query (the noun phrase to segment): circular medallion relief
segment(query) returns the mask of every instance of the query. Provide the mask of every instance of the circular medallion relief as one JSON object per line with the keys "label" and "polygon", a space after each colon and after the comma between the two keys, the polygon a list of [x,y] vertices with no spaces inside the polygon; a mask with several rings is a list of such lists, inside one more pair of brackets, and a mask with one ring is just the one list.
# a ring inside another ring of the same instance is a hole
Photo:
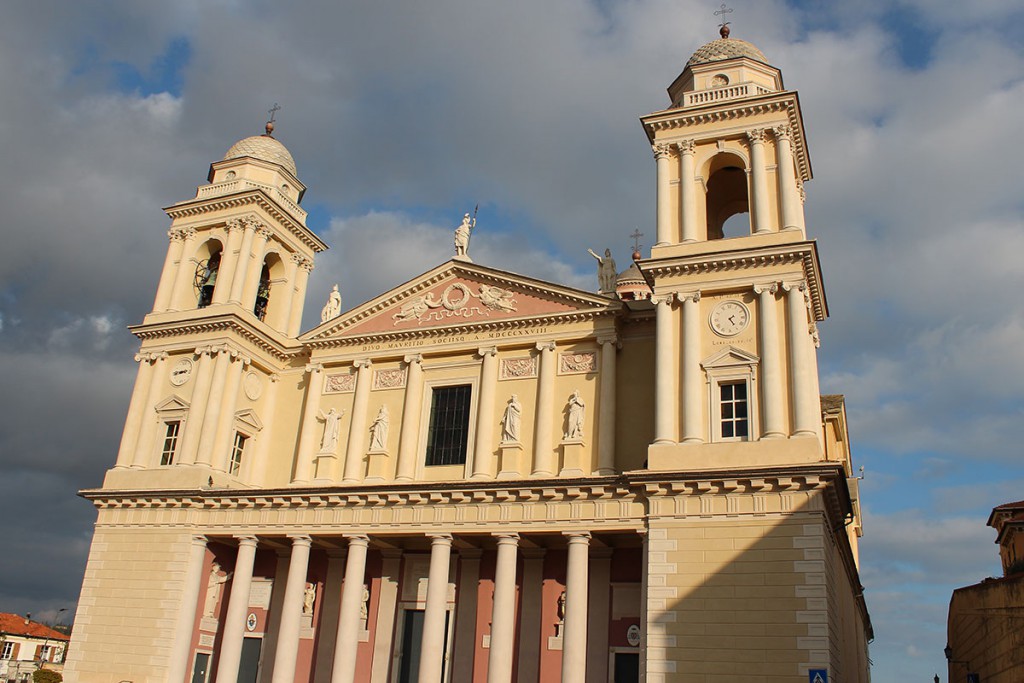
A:
{"label": "circular medallion relief", "polygon": [[729,84],[729,79],[726,75],[722,74],[716,74],[712,79],[711,83],[712,87],[723,87]]}
{"label": "circular medallion relief", "polygon": [[628,627],[626,636],[627,638],[627,643],[631,646],[635,647],[639,645],[641,640],[641,632],[639,627],[637,624],[633,624]]}
{"label": "circular medallion relief", "polygon": [[226,180],[233,180],[236,176],[236,172],[232,170],[229,170],[226,174]]}
{"label": "circular medallion relief", "polygon": [[190,378],[194,368],[194,364],[192,360],[187,358],[181,358],[172,368],[170,372],[170,383],[175,386],[180,386],[186,383]]}
{"label": "circular medallion relief", "polygon": [[745,330],[750,321],[750,312],[742,302],[734,300],[726,300],[718,304],[711,312],[710,321],[711,327],[718,335],[729,337],[734,336]]}
{"label": "circular medallion relief", "polygon": [[262,391],[262,381],[258,373],[251,371],[245,375],[243,382],[243,389],[246,396],[251,400],[256,400],[260,398]]}
{"label": "circular medallion relief", "polygon": [[247,631],[251,632],[255,630],[258,622],[257,617],[254,613],[250,612],[247,617],[246,622],[246,627]]}

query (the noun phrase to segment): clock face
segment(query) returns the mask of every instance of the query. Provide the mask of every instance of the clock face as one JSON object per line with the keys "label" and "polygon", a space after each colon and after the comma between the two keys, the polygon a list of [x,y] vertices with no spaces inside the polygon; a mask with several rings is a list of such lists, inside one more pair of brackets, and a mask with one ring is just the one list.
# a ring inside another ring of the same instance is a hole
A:
{"label": "clock face", "polygon": [[738,334],[746,328],[750,321],[750,313],[746,306],[741,302],[733,300],[728,300],[720,303],[713,309],[710,319],[711,326],[715,332],[722,336],[730,337]]}

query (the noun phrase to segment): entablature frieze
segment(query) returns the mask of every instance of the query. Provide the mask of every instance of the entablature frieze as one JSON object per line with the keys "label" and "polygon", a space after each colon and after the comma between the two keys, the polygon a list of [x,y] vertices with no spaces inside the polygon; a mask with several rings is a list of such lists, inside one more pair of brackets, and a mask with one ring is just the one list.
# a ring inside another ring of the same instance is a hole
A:
{"label": "entablature frieze", "polygon": [[[233,336],[243,343],[247,344],[281,364],[286,364],[306,354],[307,350],[300,344],[285,345],[264,332],[256,329],[239,316],[229,313],[222,313],[206,317],[170,320],[165,322],[150,322],[129,326],[130,331],[143,342],[158,341],[168,346],[196,346],[198,336],[216,334],[225,342]],[[202,311],[191,312],[202,316]]]}
{"label": "entablature frieze", "polygon": [[[816,322],[826,320],[828,313],[817,250],[814,241],[806,241],[794,245],[765,247],[723,252],[706,253],[692,256],[648,259],[638,263],[650,286],[658,291],[664,288],[656,286],[658,279],[716,275],[721,282],[711,283],[710,287],[735,288],[747,280],[746,286],[750,286],[749,280],[741,275],[729,276],[730,273],[780,266],[794,266],[800,268],[809,294],[811,311]],[[710,285],[701,284],[702,289]]]}
{"label": "entablature frieze", "polygon": [[315,253],[327,250],[327,245],[307,227],[293,218],[288,212],[284,210],[263,190],[255,189],[209,199],[196,199],[179,203],[163,209],[172,220],[189,218],[220,211],[256,206],[264,211],[286,229],[289,234]]}
{"label": "entablature frieze", "polygon": [[[695,136],[694,128],[768,114],[785,113],[789,128],[785,132],[791,139],[800,179],[805,182],[813,177],[804,132],[798,97],[796,92],[768,93],[760,97],[722,103],[696,109],[673,109],[653,113],[641,118],[649,139],[653,144],[658,133],[677,131],[688,139],[703,141],[703,137]],[[708,138],[719,138],[721,133],[717,128]],[[676,143],[674,139],[664,139],[657,142]]]}

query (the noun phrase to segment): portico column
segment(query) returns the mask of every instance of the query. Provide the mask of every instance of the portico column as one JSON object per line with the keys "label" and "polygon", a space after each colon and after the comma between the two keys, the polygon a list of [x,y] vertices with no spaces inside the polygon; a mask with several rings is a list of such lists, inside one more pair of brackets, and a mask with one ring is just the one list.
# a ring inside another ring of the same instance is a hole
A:
{"label": "portico column", "polygon": [[[145,406],[142,410],[139,437],[135,449],[132,467],[141,468],[152,466],[154,434],[158,426],[155,412],[155,408],[162,392],[162,383],[158,380],[149,383]],[[159,378],[164,374],[163,369],[168,354],[164,352],[150,353],[153,364],[153,371],[154,378]]]}
{"label": "portico column", "polygon": [[513,534],[497,534],[497,559],[494,589],[491,635],[487,679],[487,683],[511,683],[515,634],[514,624],[515,614],[515,593],[517,554],[519,535]]}
{"label": "portico column", "polygon": [[808,318],[804,295],[805,282],[782,283],[786,294],[787,324],[789,340],[790,387],[793,409],[793,436],[806,437],[815,436],[817,431],[816,426],[820,418],[815,407],[818,402],[817,397],[811,396],[809,389],[811,384],[809,374],[814,370],[810,367],[808,347],[811,343]]}
{"label": "portico column", "polygon": [[[317,638],[320,645],[316,649],[316,653],[313,668],[315,673],[312,683],[331,683],[334,664],[344,576],[347,552],[343,549],[327,549],[327,565],[323,593],[320,603],[320,612],[317,629]],[[335,647],[330,646],[334,642]]]}
{"label": "portico column", "polygon": [[153,382],[154,371],[152,354],[146,353],[135,354],[135,360],[139,365],[135,384],[130,401],[123,434],[118,453],[115,468],[127,468],[132,464],[139,437],[144,412],[149,399],[150,386]]}
{"label": "portico column", "polygon": [[191,649],[193,630],[199,595],[202,570],[205,557],[207,541],[206,536],[195,536],[191,539],[180,598],[173,640],[170,652],[167,681],[178,683],[184,681],[191,662]]}
{"label": "portico column", "polygon": [[185,420],[181,451],[182,456],[179,464],[192,464],[196,462],[197,452],[212,380],[213,370],[213,346],[195,348],[194,355],[198,357],[197,367],[195,371],[195,385],[193,391],[188,415]]}
{"label": "portico column", "polygon": [[683,338],[682,361],[683,389],[683,419],[682,444],[704,443],[703,399],[702,395],[703,371],[700,361],[701,351],[701,330],[704,322],[701,320],[699,304],[701,296],[700,291],[678,295],[683,303]]}
{"label": "portico column", "polygon": [[153,308],[154,312],[163,312],[168,310],[177,270],[176,265],[181,259],[183,254],[185,235],[183,230],[175,229],[168,231],[169,244],[167,254],[156,294]]}
{"label": "portico column", "polygon": [[769,217],[767,185],[764,147],[765,131],[761,129],[756,129],[747,132],[750,144],[751,156],[751,182],[753,198],[752,205],[752,224],[754,233],[762,233],[769,232],[771,223]]}
{"label": "portico column", "polygon": [[598,443],[598,475],[609,475],[615,473],[615,443],[616,433],[615,429],[616,407],[616,354],[618,342],[616,336],[598,338],[601,349],[601,366],[599,404]]}
{"label": "portico column", "polygon": [[493,427],[495,420],[494,409],[497,378],[497,348],[492,346],[479,349],[478,353],[482,359],[479,398],[477,412],[477,421],[475,433],[474,459],[472,479],[493,479],[495,475],[493,448]]}
{"label": "portico column", "polygon": [[221,304],[229,301],[230,290],[237,273],[238,265],[241,260],[239,250],[244,231],[242,222],[239,218],[228,219],[225,227],[227,234],[227,239],[223,250],[218,279],[223,281],[225,286],[215,289],[212,303]]}
{"label": "portico column", "polygon": [[216,680],[221,681],[236,681],[239,667],[245,630],[245,621],[247,615],[257,543],[256,537],[245,536],[238,539],[239,543],[226,616],[224,621]]}
{"label": "portico column", "polygon": [[224,344],[214,349],[217,355],[210,389],[199,442],[196,464],[207,466],[212,466],[216,433],[220,416],[223,406],[223,400],[228,369],[231,359],[238,354]]}
{"label": "portico column", "polygon": [[[181,306],[182,289],[188,286],[188,291],[192,291],[192,283],[195,276],[195,265],[194,261],[195,243],[197,232],[194,228],[187,228],[180,231],[184,236],[184,243],[168,301],[168,310],[178,310],[177,306]],[[186,308],[194,308],[197,304],[197,300],[193,300]]]}
{"label": "portico column", "polygon": [[230,466],[229,462],[231,453],[238,394],[241,384],[243,371],[250,364],[250,358],[239,355],[231,359],[224,393],[223,408],[220,416],[214,443],[214,452],[212,460],[213,467],[218,470],[227,472]]}
{"label": "portico column", "polygon": [[482,551],[477,548],[465,548],[459,550],[458,557],[459,570],[455,621],[454,648],[451,670],[451,681],[471,681],[473,677],[476,648],[476,620],[478,608],[480,569]]}
{"label": "portico column", "polygon": [[313,455],[317,417],[319,410],[324,378],[323,365],[316,363],[306,364],[306,371],[308,375],[306,403],[302,423],[297,459],[293,481],[295,483],[308,483],[310,479],[311,460]]}
{"label": "portico column", "polygon": [[764,284],[755,284],[753,288],[758,297],[758,312],[760,319],[759,327],[761,352],[761,397],[763,417],[763,427],[762,438],[778,438],[786,436],[783,421],[783,382],[781,370],[781,361],[775,293],[779,290],[776,282]]}
{"label": "portico column", "polygon": [[445,637],[445,616],[447,605],[449,567],[452,536],[445,534],[431,536],[431,553],[428,577],[427,593],[420,653],[420,663],[418,683],[440,683],[444,653]]}
{"label": "portico column", "polygon": [[554,408],[555,342],[538,342],[536,347],[539,352],[539,372],[537,406],[535,425],[533,476],[554,477],[552,435],[552,428]]}
{"label": "portico column", "polygon": [[797,186],[792,148],[791,128],[787,123],[773,128],[777,148],[778,162],[779,196],[780,198],[783,230],[803,230],[803,222],[801,218],[802,208],[799,197],[799,191]]}
{"label": "portico column", "polygon": [[292,258],[297,260],[298,268],[296,272],[295,289],[293,296],[293,301],[291,306],[289,323],[287,329],[287,334],[293,337],[299,334],[301,326],[301,320],[303,309],[304,298],[309,275],[313,267],[313,262],[306,258],[296,254]]}
{"label": "portico column", "polygon": [[696,198],[694,144],[694,140],[685,140],[676,144],[680,154],[680,215],[682,238],[682,242],[692,242],[698,240],[698,229],[696,215]]}
{"label": "portico column", "polygon": [[417,442],[423,386],[422,367],[422,356],[418,354],[405,356],[407,366],[406,391],[404,401],[399,448],[399,453],[396,479],[400,481],[413,480],[416,470]]}
{"label": "portico column", "polygon": [[585,683],[586,671],[589,546],[591,535],[587,532],[565,532],[568,539],[568,548],[567,571],[562,666],[562,683]]}
{"label": "portico column", "polygon": [[656,199],[657,207],[656,219],[657,231],[657,246],[668,244],[671,240],[671,212],[669,172],[669,160],[670,150],[667,144],[657,144],[652,147],[656,161],[657,179]]}
{"label": "portico column", "polygon": [[273,669],[272,683],[294,683],[300,632],[301,619],[311,541],[308,536],[294,536],[292,540],[292,547],[283,601]]}
{"label": "portico column", "polygon": [[243,291],[241,304],[246,310],[251,310],[254,305],[260,279],[260,275],[266,253],[267,243],[273,233],[261,222],[256,229],[252,255],[253,259],[245,274],[246,278]]}
{"label": "portico column", "polygon": [[244,231],[234,275],[231,281],[231,288],[229,298],[230,302],[241,304],[243,290],[251,256],[253,239],[258,225],[256,221],[249,219],[244,221]]}
{"label": "portico column", "polygon": [[670,293],[651,298],[656,305],[655,410],[655,443],[674,443],[676,439],[676,388],[677,380],[675,368],[675,317],[671,308],[676,295]]}
{"label": "portico column", "polygon": [[361,466],[366,449],[366,422],[370,384],[372,377],[371,362],[368,358],[354,361],[353,366],[356,370],[356,385],[353,400],[352,414],[346,450],[346,456],[343,479],[343,483],[356,483],[362,479],[362,470]]}
{"label": "portico column", "polygon": [[332,678],[332,683],[354,683],[355,675],[360,617],[368,543],[368,537],[363,535],[350,535],[348,539],[348,553],[338,623]]}
{"label": "portico column", "polygon": [[538,683],[542,633],[541,623],[542,611],[542,593],[544,557],[546,553],[544,548],[523,547],[522,551],[523,557],[523,573],[521,583],[522,588],[519,632],[522,633],[519,644],[517,683]]}

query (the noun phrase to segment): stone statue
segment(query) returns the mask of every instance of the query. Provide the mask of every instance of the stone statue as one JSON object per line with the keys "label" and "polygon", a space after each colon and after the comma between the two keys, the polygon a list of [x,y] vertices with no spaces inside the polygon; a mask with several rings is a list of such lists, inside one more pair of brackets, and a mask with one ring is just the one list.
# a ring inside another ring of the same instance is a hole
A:
{"label": "stone statue", "polygon": [[562,591],[559,596],[557,602],[556,614],[557,620],[555,627],[556,633],[556,637],[561,637],[564,629],[565,610],[566,600],[566,592]]}
{"label": "stone statue", "polygon": [[316,596],[316,585],[313,583],[306,583],[306,584],[303,596],[303,615],[312,615]]}
{"label": "stone statue", "polygon": [[510,399],[502,417],[502,443],[515,443],[519,442],[521,421],[522,407],[517,398],[517,395],[513,394]]}
{"label": "stone statue", "polygon": [[212,565],[206,593],[203,614],[207,617],[213,617],[215,612],[220,595],[222,587],[230,578],[233,573],[228,573],[221,575],[221,567],[216,561]]}
{"label": "stone statue", "polygon": [[328,300],[321,312],[321,322],[324,323],[338,316],[341,312],[342,298],[339,291],[339,286],[335,283],[329,295]]}
{"label": "stone statue", "polygon": [[360,618],[365,630],[367,627],[369,612],[369,607],[370,593],[368,587],[364,584],[362,588],[360,603]]}
{"label": "stone statue", "polygon": [[471,232],[475,226],[476,222],[475,218],[471,218],[469,213],[465,213],[461,223],[455,230],[454,239],[455,253],[456,257],[468,257],[468,248]]}
{"label": "stone statue", "polygon": [[516,312],[516,302],[514,298],[514,292],[497,287],[481,284],[479,297],[482,303],[488,308],[492,310],[496,310]]}
{"label": "stone statue", "polygon": [[371,440],[370,451],[385,451],[386,449],[389,427],[389,413],[386,405],[382,405],[372,423],[370,428]]}
{"label": "stone statue", "polygon": [[575,390],[569,398],[568,403],[568,428],[563,438],[569,440],[583,439],[583,430],[585,415],[585,405],[581,399],[578,390]]}
{"label": "stone statue", "polygon": [[345,411],[338,412],[335,408],[331,408],[327,414],[319,410],[319,418],[325,422],[324,431],[321,446],[321,452],[326,453],[336,453],[340,431],[340,422]]}
{"label": "stone statue", "polygon": [[618,271],[615,270],[615,259],[612,258],[612,249],[604,249],[604,259],[594,253],[594,249],[587,249],[587,253],[597,259],[597,280],[601,287],[601,292],[605,294],[615,294],[615,289],[616,279],[618,279]]}

